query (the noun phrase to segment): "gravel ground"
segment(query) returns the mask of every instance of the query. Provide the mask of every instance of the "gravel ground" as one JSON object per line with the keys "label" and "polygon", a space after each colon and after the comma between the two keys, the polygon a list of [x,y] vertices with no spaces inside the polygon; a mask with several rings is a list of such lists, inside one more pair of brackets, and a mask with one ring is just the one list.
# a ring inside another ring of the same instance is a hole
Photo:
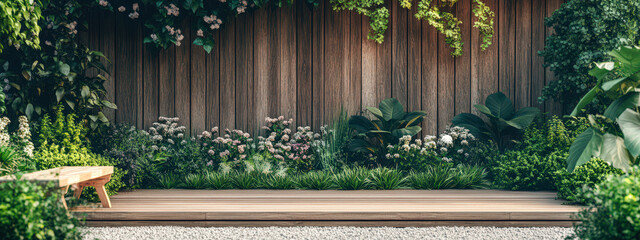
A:
{"label": "gravel ground", "polygon": [[563,239],[572,233],[572,228],[506,228],[484,227],[445,227],[411,228],[369,227],[364,228],[352,227],[281,227],[247,228],[226,227],[222,228],[196,228],[165,226],[161,227],[125,227],[103,228],[83,228],[86,234],[84,239],[133,239],[137,240],[148,239],[362,239],[366,240],[413,239],[468,239],[472,240],[495,239]]}

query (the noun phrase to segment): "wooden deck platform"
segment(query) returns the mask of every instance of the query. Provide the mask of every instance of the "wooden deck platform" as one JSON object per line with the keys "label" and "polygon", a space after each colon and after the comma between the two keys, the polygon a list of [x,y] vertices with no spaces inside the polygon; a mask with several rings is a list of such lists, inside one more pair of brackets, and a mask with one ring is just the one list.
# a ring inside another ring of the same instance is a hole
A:
{"label": "wooden deck platform", "polygon": [[137,190],[129,192],[124,192],[112,197],[112,209],[81,207],[73,209],[75,213],[85,216],[89,226],[129,226],[152,225],[205,226],[395,226],[400,227],[415,226],[572,226],[570,215],[580,210],[578,206],[567,205],[562,201],[555,199],[555,192],[524,192],[489,190],[403,190],[381,191],[366,190],[356,191],[256,190]]}

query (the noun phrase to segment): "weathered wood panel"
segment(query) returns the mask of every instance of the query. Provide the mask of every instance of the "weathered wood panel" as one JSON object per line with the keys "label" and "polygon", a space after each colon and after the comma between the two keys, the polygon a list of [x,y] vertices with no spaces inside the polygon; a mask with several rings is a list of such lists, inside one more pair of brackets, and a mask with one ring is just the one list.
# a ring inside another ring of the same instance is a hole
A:
{"label": "weathered wood panel", "polygon": [[543,19],[560,6],[561,0],[532,1],[528,0],[485,0],[495,13],[493,45],[484,51],[480,51],[481,37],[473,26],[472,0],[461,0],[453,10],[462,21],[463,56],[454,58],[450,54],[451,49],[444,41],[444,37],[426,22],[415,19],[416,9],[402,9],[398,2],[390,1],[385,4],[392,14],[384,43],[378,44],[367,38],[369,27],[367,18],[351,12],[335,12],[325,0],[314,10],[298,3],[292,7],[259,9],[224,22],[216,37],[216,45],[210,54],[191,44],[197,30],[185,22],[180,26],[185,38],[181,45],[159,50],[141,44],[142,31],[131,35],[142,27],[117,13],[101,13],[99,21],[92,21],[88,37],[91,47],[104,52],[111,62],[108,66],[111,73],[105,86],[109,93],[108,98],[120,106],[116,112],[105,112],[109,118],[147,128],[159,116],[178,116],[192,134],[216,126],[241,129],[256,132],[264,123],[264,118],[282,116],[296,119],[296,124],[317,127],[329,123],[342,108],[353,114],[375,105],[384,98],[395,97],[410,110],[424,110],[428,114],[422,126],[425,134],[434,134],[446,127],[455,114],[472,111],[474,104],[482,103],[489,94],[502,90],[519,107],[534,105],[552,113],[561,113],[562,106],[550,103],[538,105],[537,100],[543,86],[554,76],[541,66],[542,60],[536,53],[544,47],[544,38],[552,32],[544,27]]}

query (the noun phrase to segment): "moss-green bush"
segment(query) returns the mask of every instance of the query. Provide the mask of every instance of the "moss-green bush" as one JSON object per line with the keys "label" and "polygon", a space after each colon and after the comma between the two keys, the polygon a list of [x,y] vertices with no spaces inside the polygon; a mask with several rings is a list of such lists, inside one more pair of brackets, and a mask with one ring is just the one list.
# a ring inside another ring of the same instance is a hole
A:
{"label": "moss-green bush", "polygon": [[555,175],[557,171],[564,168],[568,153],[561,151],[553,152],[545,157],[539,156],[535,154],[531,154],[521,151],[509,151],[499,156],[493,171],[494,185],[500,188],[512,190],[554,190],[555,185],[554,183]]}
{"label": "moss-green bush", "polygon": [[30,181],[17,181],[0,183],[0,239],[81,239],[81,234],[76,227],[80,224],[80,221],[69,214],[60,201],[59,191],[53,189],[51,184],[46,187]]}
{"label": "moss-green bush", "polygon": [[556,181],[556,186],[558,193],[558,198],[564,199],[580,203],[584,203],[585,199],[578,193],[583,187],[587,187],[591,188],[605,180],[608,175],[620,175],[624,173],[621,170],[614,167],[608,163],[598,158],[594,158],[583,165],[577,167],[573,172],[569,172],[564,169],[558,171],[557,174],[558,178]]}
{"label": "moss-green bush", "polygon": [[588,204],[586,209],[580,212],[577,216],[578,221],[574,228],[575,232],[574,238],[581,239],[640,239],[640,169],[636,167],[629,174],[618,176],[611,175],[604,181],[596,185],[593,189],[588,188],[582,191]]}
{"label": "moss-green bush", "polygon": [[[87,130],[82,123],[75,121],[75,114],[64,115],[59,107],[55,121],[51,122],[50,118],[46,114],[43,118],[40,124],[38,138],[37,142],[39,146],[34,155],[34,161],[38,169],[41,170],[64,166],[112,166],[116,165],[113,160],[91,152],[90,146],[85,137]],[[105,187],[109,195],[116,194],[119,189],[123,187],[122,177],[126,172],[118,168],[114,168],[114,172]],[[84,188],[83,195],[93,201],[98,200],[97,195],[92,187]]]}

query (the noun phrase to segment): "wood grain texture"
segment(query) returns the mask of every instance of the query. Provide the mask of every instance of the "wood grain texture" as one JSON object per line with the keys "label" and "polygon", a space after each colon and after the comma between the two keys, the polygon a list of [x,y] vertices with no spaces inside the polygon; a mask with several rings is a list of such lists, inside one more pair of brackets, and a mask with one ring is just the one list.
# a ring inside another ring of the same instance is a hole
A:
{"label": "wood grain texture", "polygon": [[550,222],[571,221],[570,215],[580,210],[579,206],[563,205],[563,201],[555,200],[555,192],[523,192],[492,190],[404,190],[378,191],[373,190],[351,191],[259,190],[137,190],[130,192],[123,192],[111,198],[112,209],[82,207],[75,208],[74,213],[86,214],[88,223],[99,224],[93,221],[108,221],[115,225],[119,221],[209,221],[221,223],[221,221],[273,221],[281,224],[297,222],[316,221],[360,222],[365,221],[385,222],[390,221],[425,222],[458,221],[474,222],[481,221],[494,221],[525,226],[532,221],[545,221]]}
{"label": "wood grain texture", "polygon": [[562,113],[562,105],[553,103],[538,104],[536,100],[545,84],[553,78],[553,74],[541,66],[543,60],[537,54],[551,30],[544,27],[543,19],[560,6],[561,0],[530,1],[488,0],[484,2],[496,13],[492,45],[484,51],[480,50],[481,37],[472,24],[476,19],[472,12],[472,0],[460,0],[453,10],[461,22],[464,56],[450,57],[451,48],[445,43],[442,35],[426,22],[415,19],[416,8],[405,10],[396,2],[385,2],[392,15],[383,43],[379,44],[367,38],[370,28],[368,18],[349,11],[336,12],[324,1],[315,10],[301,2],[282,8],[263,8],[228,20],[216,34],[216,44],[211,54],[204,53],[201,47],[191,45],[195,30],[187,28],[187,21],[179,25],[186,35],[180,47],[173,47],[153,53],[153,49],[140,44],[141,37],[129,32],[142,28],[124,18],[115,19],[113,14],[102,14],[97,28],[88,33],[90,43],[97,39],[97,49],[103,51],[112,63],[112,75],[105,84],[109,96],[120,108],[116,113],[106,111],[110,118],[147,128],[157,116],[179,116],[192,134],[212,127],[237,128],[254,133],[258,132],[266,117],[294,118],[296,125],[310,125],[316,129],[330,122],[343,107],[350,114],[355,114],[370,106],[376,106],[384,98],[395,97],[409,110],[424,110],[428,114],[423,124],[423,134],[437,134],[448,125],[455,114],[475,111],[472,106],[483,102],[488,95],[500,90],[511,98],[518,107],[537,106],[554,113]]}

